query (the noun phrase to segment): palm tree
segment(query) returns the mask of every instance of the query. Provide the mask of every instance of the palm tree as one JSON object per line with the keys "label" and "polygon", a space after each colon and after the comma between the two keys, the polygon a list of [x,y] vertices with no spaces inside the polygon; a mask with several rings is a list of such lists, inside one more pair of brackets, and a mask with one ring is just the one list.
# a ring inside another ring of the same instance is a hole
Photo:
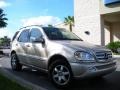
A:
{"label": "palm tree", "polygon": [[[7,15],[3,13],[3,9],[0,8],[0,28],[3,28],[7,26],[6,20],[7,21],[8,20],[5,16]],[[0,50],[0,54],[3,54],[3,52],[4,51]]]}
{"label": "palm tree", "polygon": [[64,21],[65,25],[69,25],[69,28],[72,33],[72,27],[74,24],[74,16],[67,16],[69,17],[65,17]]}
{"label": "palm tree", "polygon": [[7,21],[8,20],[5,16],[7,15],[3,13],[3,9],[0,8],[0,28],[3,28],[7,26],[6,20]]}

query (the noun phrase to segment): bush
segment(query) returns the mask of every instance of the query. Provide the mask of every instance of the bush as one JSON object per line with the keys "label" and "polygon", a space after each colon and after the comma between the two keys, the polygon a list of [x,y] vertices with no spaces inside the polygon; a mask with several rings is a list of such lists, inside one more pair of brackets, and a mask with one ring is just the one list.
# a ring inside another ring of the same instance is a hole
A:
{"label": "bush", "polygon": [[120,41],[114,41],[116,42],[112,42],[105,46],[110,49],[115,53],[118,53],[118,49],[120,48]]}

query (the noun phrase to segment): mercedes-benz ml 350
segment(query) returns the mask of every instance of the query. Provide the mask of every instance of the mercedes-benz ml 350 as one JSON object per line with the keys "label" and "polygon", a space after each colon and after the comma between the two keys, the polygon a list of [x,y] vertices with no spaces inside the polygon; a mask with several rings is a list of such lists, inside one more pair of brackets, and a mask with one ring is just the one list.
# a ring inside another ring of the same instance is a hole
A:
{"label": "mercedes-benz ml 350", "polygon": [[13,70],[17,70],[18,71],[22,70],[23,65],[32,67],[47,72],[52,82],[56,85],[60,87],[63,87],[69,85],[73,78],[82,78],[91,77],[102,76],[110,73],[116,70],[116,63],[112,56],[112,51],[102,46],[95,45],[85,42],[73,33],[66,30],[62,28],[48,27],[42,27],[38,25],[32,25],[34,26],[29,26],[21,28],[15,35],[12,41],[11,54],[11,65]]}

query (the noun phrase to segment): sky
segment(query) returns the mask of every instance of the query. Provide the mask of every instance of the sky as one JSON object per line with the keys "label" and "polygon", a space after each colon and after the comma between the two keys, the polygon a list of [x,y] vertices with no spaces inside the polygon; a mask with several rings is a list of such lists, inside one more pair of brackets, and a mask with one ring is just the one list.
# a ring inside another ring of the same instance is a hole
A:
{"label": "sky", "polygon": [[17,30],[22,27],[25,26],[36,24],[48,25],[49,24],[55,25],[63,22],[64,21],[64,17],[67,17],[69,14],[69,16],[73,16],[74,13],[73,8],[73,1],[75,0],[0,0],[0,8],[2,8],[3,9],[5,14],[8,19],[7,23],[8,23],[7,27],[5,28],[0,29],[0,33],[1,33],[0,37],[6,36],[6,35],[11,38],[12,38],[12,37]]}

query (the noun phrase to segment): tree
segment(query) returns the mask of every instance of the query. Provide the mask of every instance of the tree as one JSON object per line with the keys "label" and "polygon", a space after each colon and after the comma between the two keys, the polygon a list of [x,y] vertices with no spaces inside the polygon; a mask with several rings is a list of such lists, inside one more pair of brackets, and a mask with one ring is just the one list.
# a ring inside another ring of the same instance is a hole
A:
{"label": "tree", "polygon": [[[7,25],[6,21],[9,20],[5,17],[6,15],[5,13],[4,15],[3,9],[0,8],[0,28],[3,28],[7,26]],[[3,45],[3,41],[5,40],[1,39],[0,40],[0,46]],[[0,50],[0,54],[3,54],[3,51]],[[8,44],[8,43],[7,42],[7,44]]]}
{"label": "tree", "polygon": [[0,46],[10,46],[10,40],[11,42],[10,38],[9,38],[6,36],[3,37],[5,38],[0,38]]}
{"label": "tree", "polygon": [[4,15],[3,9],[0,8],[0,28],[3,28],[7,26],[7,25],[6,21],[9,20],[5,17],[6,15],[5,13]]}
{"label": "tree", "polygon": [[72,33],[72,27],[74,24],[74,16],[67,16],[69,17],[65,17],[64,21],[65,25],[69,25],[69,29]]}

